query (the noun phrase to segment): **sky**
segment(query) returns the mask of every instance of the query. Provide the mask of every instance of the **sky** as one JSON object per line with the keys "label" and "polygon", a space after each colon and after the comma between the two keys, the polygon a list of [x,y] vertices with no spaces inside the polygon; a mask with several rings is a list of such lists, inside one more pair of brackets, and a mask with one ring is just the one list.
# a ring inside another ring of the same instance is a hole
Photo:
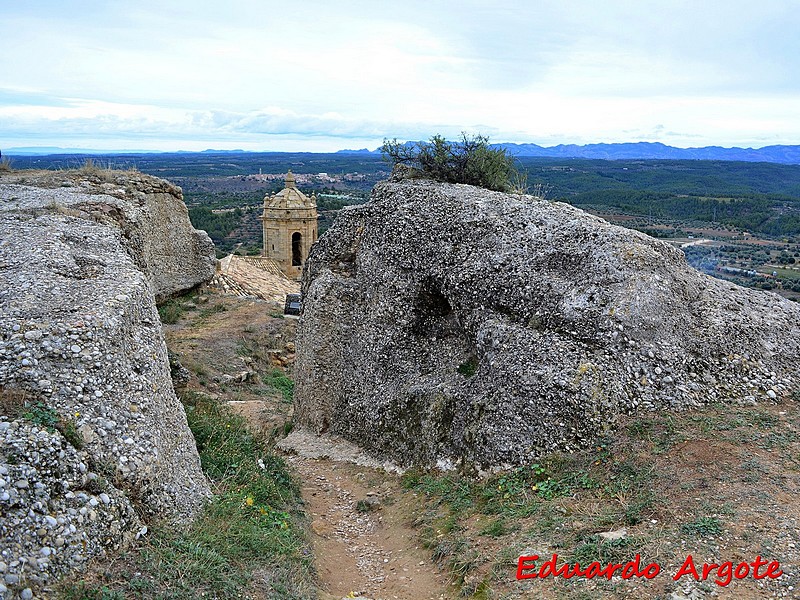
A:
{"label": "sky", "polygon": [[800,144],[800,0],[458,0],[349,1],[193,0],[4,0],[0,18],[0,148],[50,146],[74,148],[168,150],[239,149],[259,151],[324,151],[378,147],[384,138],[415,140],[466,133],[488,135],[491,141],[540,144],[652,141],[680,147],[719,146],[761,147],[776,144]]}

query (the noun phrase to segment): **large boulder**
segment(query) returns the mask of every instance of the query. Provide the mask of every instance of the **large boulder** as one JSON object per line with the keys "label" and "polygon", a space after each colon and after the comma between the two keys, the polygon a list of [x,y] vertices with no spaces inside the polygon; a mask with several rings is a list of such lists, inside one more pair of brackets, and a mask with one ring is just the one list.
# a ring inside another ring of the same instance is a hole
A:
{"label": "large boulder", "polygon": [[377,185],[368,204],[346,209],[310,253],[303,282],[304,312],[299,325],[296,370],[296,421],[315,432],[337,433],[381,457],[402,464],[453,466],[461,462],[480,468],[524,463],[552,451],[570,451],[590,443],[622,414],[639,410],[684,409],[712,402],[751,403],[788,398],[800,381],[800,306],[768,292],[750,290],[701,274],[687,264],[680,249],[637,232],[612,225],[571,206],[523,196],[421,180],[396,180]]}
{"label": "large boulder", "polygon": [[[97,193],[99,185],[49,188],[0,182],[0,513],[0,556],[6,585],[16,590],[27,584],[42,584],[123,543],[141,531],[140,517],[184,523],[197,513],[210,492],[182,406],[173,391],[167,352],[153,294],[167,296],[211,278],[211,256],[204,236],[192,230],[184,206],[165,182],[136,173],[114,180],[114,196]],[[69,184],[81,183],[71,174],[58,174]],[[45,175],[43,183],[51,182],[53,175]]]}

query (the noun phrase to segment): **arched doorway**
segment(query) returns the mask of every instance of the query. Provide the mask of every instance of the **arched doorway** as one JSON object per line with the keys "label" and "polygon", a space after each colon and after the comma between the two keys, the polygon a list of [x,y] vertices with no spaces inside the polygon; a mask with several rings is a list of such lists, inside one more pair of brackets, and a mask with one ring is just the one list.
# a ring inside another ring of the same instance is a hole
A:
{"label": "arched doorway", "polygon": [[292,234],[292,266],[302,266],[302,236],[300,232],[296,232]]}

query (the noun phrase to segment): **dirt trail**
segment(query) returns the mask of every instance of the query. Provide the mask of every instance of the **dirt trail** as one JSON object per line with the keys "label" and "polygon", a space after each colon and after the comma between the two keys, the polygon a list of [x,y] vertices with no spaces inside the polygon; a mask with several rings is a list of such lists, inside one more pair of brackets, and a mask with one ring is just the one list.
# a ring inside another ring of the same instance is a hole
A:
{"label": "dirt trail", "polygon": [[[322,589],[330,595],[326,598],[361,597],[384,600],[437,600],[451,598],[446,577],[430,560],[430,553],[419,545],[416,532],[410,525],[414,510],[401,490],[397,476],[379,470],[324,458],[311,459],[290,454],[287,459],[302,481],[302,493],[311,522],[312,538],[317,569]],[[358,511],[357,506],[364,508],[372,502],[376,508],[367,512]]]}
{"label": "dirt trail", "polygon": [[[455,597],[448,585],[448,577],[430,560],[430,552],[419,545],[418,532],[411,525],[422,503],[411,492],[403,493],[397,475],[388,473],[356,447],[343,441],[310,435],[296,430],[280,444],[292,438],[285,456],[300,483],[309,518],[316,566],[323,592],[321,600],[339,600],[346,596],[385,600],[440,600]],[[178,324],[164,326],[169,346],[190,373],[187,389],[216,396],[247,419],[254,430],[275,436],[291,418],[291,404],[277,391],[263,381],[263,376],[277,370],[290,372],[294,356],[294,320],[282,317],[282,304],[206,293],[192,302],[184,301],[184,316]],[[356,509],[359,500],[368,500],[377,506],[368,513]]]}

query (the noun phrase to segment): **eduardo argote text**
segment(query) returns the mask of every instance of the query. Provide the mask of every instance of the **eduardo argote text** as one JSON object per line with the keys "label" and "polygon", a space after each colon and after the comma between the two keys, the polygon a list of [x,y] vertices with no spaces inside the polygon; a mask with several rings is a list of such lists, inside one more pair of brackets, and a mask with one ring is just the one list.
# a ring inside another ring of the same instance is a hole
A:
{"label": "eduardo argote text", "polygon": [[[616,575],[625,580],[635,578],[653,579],[661,573],[661,567],[656,563],[641,564],[641,558],[639,554],[626,563],[611,563],[604,565],[598,562],[592,562],[582,569],[579,563],[558,565],[558,555],[554,553],[550,558],[541,562],[539,555],[519,556],[516,576],[518,580],[554,577],[569,579],[573,577],[581,577],[586,579],[605,578],[609,580]],[[728,561],[720,563],[695,563],[693,556],[689,554],[679,569],[672,575],[672,579],[677,581],[684,577],[690,577],[698,581],[711,579],[719,586],[727,586],[734,579],[744,579],[749,577],[756,580],[768,578],[775,579],[784,574],[777,560],[769,561],[757,556],[753,561],[735,563]]]}

